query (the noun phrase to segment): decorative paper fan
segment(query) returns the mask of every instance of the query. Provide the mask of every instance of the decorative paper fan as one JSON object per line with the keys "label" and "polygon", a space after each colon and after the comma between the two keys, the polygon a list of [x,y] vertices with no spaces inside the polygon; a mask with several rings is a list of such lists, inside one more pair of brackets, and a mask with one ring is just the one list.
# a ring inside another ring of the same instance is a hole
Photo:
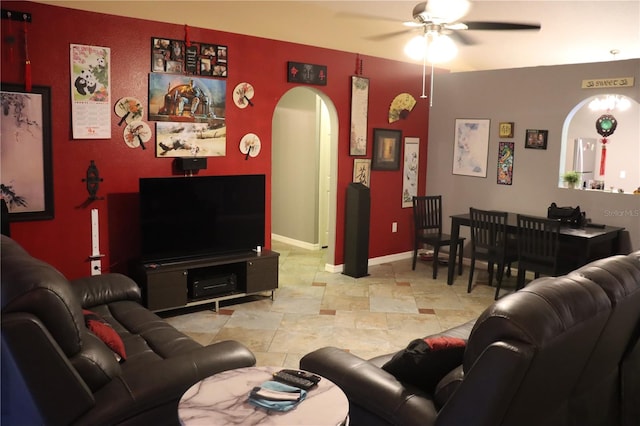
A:
{"label": "decorative paper fan", "polygon": [[114,107],[115,113],[118,117],[121,117],[121,121],[117,124],[122,126],[123,122],[130,123],[134,121],[141,120],[144,113],[144,108],[140,102],[137,98],[129,97],[123,97],[117,101]]}
{"label": "decorative paper fan", "polygon": [[235,104],[238,108],[245,109],[248,105],[253,106],[251,100],[254,96],[255,92],[253,87],[250,83],[242,82],[237,85],[234,89],[233,94],[233,99]]}
{"label": "decorative paper fan", "polygon": [[416,103],[415,98],[411,94],[407,93],[401,93],[395,97],[390,106],[388,120],[390,124],[401,119],[406,119],[409,113],[414,107]]}
{"label": "decorative paper fan", "polygon": [[133,121],[124,128],[123,135],[125,143],[131,148],[136,148],[140,146],[144,149],[146,149],[144,143],[150,140],[151,136],[151,132],[150,128],[146,122],[140,121]]}
{"label": "decorative paper fan", "polygon": [[259,153],[261,149],[261,142],[258,136],[252,133],[248,133],[241,139],[239,148],[242,154],[245,154],[245,160],[251,157],[256,157]]}

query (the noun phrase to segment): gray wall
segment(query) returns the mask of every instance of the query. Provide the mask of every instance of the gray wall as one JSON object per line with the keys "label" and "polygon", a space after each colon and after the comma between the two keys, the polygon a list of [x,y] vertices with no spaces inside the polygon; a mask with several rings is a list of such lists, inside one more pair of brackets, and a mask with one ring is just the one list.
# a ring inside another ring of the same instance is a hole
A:
{"label": "gray wall", "polygon": [[298,241],[317,243],[318,211],[318,164],[317,96],[313,91],[303,88],[296,88],[287,92],[279,102],[273,116],[272,153],[272,233]]}
{"label": "gray wall", "polygon": [[[640,250],[640,195],[626,195],[558,188],[562,128],[568,113],[583,99],[601,93],[618,93],[640,101],[640,59],[624,61],[447,74],[436,74],[434,88],[434,103],[429,116],[428,159],[426,189],[427,194],[443,194],[444,218],[452,214],[468,212],[469,207],[514,211],[534,215],[546,216],[546,209],[552,201],[563,206],[579,206],[593,222],[625,227],[628,233],[624,238],[623,249]],[[487,178],[482,178],[452,175],[455,118],[491,119]],[[498,141],[515,141],[513,185],[500,185],[496,184]],[[582,79],[635,77],[635,86],[630,88],[581,90]],[[548,150],[524,149],[525,129],[548,129]],[[498,122],[515,122],[514,139],[498,139]],[[451,229],[449,221],[445,220],[445,230]],[[636,117],[636,122],[629,125],[639,126],[640,117]],[[468,236],[468,229],[461,229],[462,234]],[[598,137],[594,126],[594,137]]]}

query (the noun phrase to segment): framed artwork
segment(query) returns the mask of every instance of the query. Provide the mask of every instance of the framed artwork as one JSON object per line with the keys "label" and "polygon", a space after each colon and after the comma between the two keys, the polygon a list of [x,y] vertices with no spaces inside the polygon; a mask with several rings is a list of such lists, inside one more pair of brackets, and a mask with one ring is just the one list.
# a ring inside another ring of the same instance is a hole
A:
{"label": "framed artwork", "polygon": [[525,148],[534,149],[540,149],[547,150],[547,144],[548,130],[527,129],[526,132]]}
{"label": "framed artwork", "polygon": [[371,159],[354,159],[353,176],[353,182],[360,183],[368,187],[370,186]]}
{"label": "framed artwork", "polygon": [[156,157],[160,158],[165,157],[205,157],[226,156],[226,131],[225,127],[212,128],[208,123],[204,123],[156,122]]}
{"label": "framed artwork", "polygon": [[224,78],[227,77],[227,46],[214,44],[206,44],[199,42],[191,42],[190,46],[186,46],[185,41],[165,38],[157,38],[155,37],[151,39],[151,68],[152,72],[160,72],[218,77]]}
{"label": "framed artwork", "polygon": [[455,119],[454,137],[453,174],[477,177],[486,177],[487,169],[490,119]]}
{"label": "framed artwork", "polygon": [[514,142],[499,142],[497,169],[497,183],[504,185],[511,185],[513,178],[514,149]]}
{"label": "framed artwork", "polygon": [[500,122],[499,125],[499,137],[502,138],[513,138],[514,136],[514,123],[512,122]]}
{"label": "framed artwork", "polygon": [[327,65],[321,65],[295,62],[287,62],[287,82],[296,83],[301,83],[326,86],[327,82]]}
{"label": "framed artwork", "polygon": [[111,67],[110,48],[97,46],[70,44],[70,83],[72,135],[73,139],[111,139],[111,116],[112,112],[111,99]]}
{"label": "framed artwork", "polygon": [[0,94],[3,111],[0,120],[0,148],[1,152],[0,195],[7,202],[10,222],[54,219],[52,159],[51,130],[50,87],[40,86],[33,86],[31,92],[24,92],[23,86],[2,83]]}
{"label": "framed artwork", "polygon": [[406,208],[413,207],[413,197],[417,196],[419,155],[419,138],[411,137],[406,137],[404,141],[404,155],[403,178],[402,203],[402,208]]}
{"label": "framed artwork", "polygon": [[[149,107],[148,119],[154,121],[166,121],[186,123],[208,123],[211,129],[217,129],[225,126],[226,96],[226,80],[161,73],[149,73]],[[188,131],[192,128],[184,125],[182,131]]]}
{"label": "framed artwork", "polygon": [[372,166],[372,170],[384,170],[388,171],[395,170],[399,170],[400,166],[400,148],[402,133],[400,130],[383,129],[373,129],[374,144]]}
{"label": "framed artwork", "polygon": [[355,156],[366,155],[367,145],[367,127],[368,107],[369,79],[359,76],[351,76],[351,120],[350,143],[350,155]]}

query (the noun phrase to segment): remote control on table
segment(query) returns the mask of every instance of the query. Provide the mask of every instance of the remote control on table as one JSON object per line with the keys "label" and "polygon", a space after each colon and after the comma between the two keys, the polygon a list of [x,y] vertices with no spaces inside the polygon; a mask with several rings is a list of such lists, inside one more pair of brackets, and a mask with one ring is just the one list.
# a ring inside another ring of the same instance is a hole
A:
{"label": "remote control on table", "polygon": [[299,376],[294,374],[291,374],[285,371],[280,371],[273,374],[274,380],[293,386],[306,390],[311,388],[316,385],[316,382]]}
{"label": "remote control on table", "polygon": [[306,371],[300,370],[287,369],[283,369],[282,372],[296,376],[304,379],[309,380],[317,384],[321,379],[321,377],[312,373]]}

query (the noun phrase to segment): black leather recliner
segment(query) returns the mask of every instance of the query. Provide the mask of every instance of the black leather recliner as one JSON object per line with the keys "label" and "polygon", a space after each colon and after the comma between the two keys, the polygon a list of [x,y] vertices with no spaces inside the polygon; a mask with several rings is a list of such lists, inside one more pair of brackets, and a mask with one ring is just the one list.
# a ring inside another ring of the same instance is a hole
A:
{"label": "black leather recliner", "polygon": [[439,335],[468,338],[466,348],[457,368],[439,372],[440,382],[430,391],[400,381],[381,367],[395,355],[391,354],[366,360],[337,348],[325,347],[303,356],[300,367],[328,378],[342,388],[350,402],[351,425],[409,425],[537,426],[541,425],[596,426],[615,425],[636,426],[640,424],[640,301],[640,251],[626,256],[616,256],[591,263],[565,276],[537,279],[520,291],[503,297],[485,310],[477,320]]}
{"label": "black leather recliner", "polygon": [[[182,394],[195,382],[222,371],[255,365],[255,357],[246,347],[236,341],[224,341],[204,347],[174,328],[140,304],[140,290],[134,281],[121,274],[104,274],[69,282],[55,268],[31,256],[10,237],[2,236],[1,252],[2,294],[2,343],[3,347],[2,370],[3,420],[19,424],[27,417],[24,408],[26,398],[34,401],[28,419],[44,424],[61,425],[152,425],[178,424],[177,405]],[[122,339],[126,350],[126,360],[119,363],[107,345],[87,329],[82,309],[88,309],[105,319]],[[25,393],[19,394],[22,383]]]}

